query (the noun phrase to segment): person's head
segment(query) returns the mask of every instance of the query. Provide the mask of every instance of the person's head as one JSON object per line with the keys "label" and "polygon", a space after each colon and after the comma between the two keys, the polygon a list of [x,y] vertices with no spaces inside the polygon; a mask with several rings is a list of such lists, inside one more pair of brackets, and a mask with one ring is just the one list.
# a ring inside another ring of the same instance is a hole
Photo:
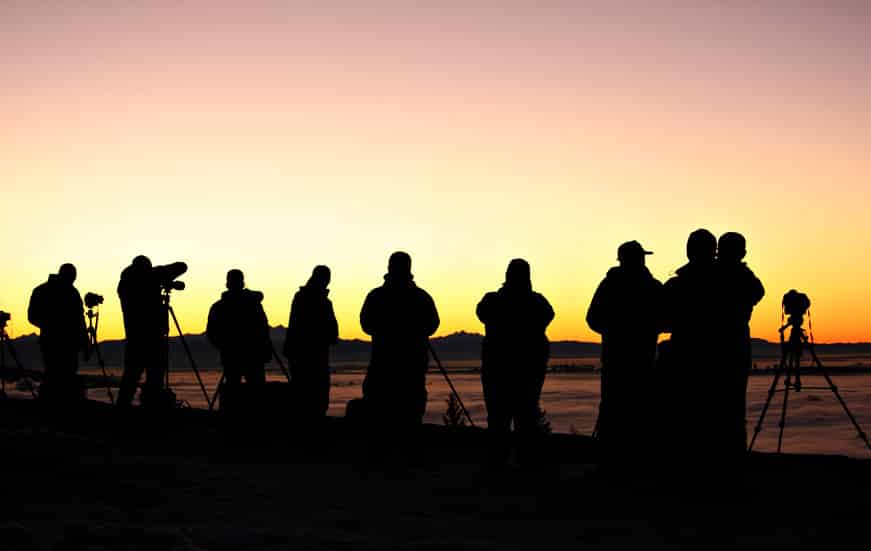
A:
{"label": "person's head", "polygon": [[226,286],[228,290],[239,290],[243,289],[245,285],[244,280],[244,275],[242,271],[238,269],[232,269],[227,272],[226,279]]}
{"label": "person's head", "polygon": [[152,269],[152,264],[149,258],[143,255],[139,255],[134,258],[131,263],[131,266],[138,271],[143,271]]}
{"label": "person's head", "polygon": [[719,238],[717,250],[718,260],[729,263],[737,263],[742,261],[746,254],[746,240],[740,233],[734,232],[726,232]]}
{"label": "person's head", "polygon": [[322,265],[318,265],[313,269],[312,274],[307,283],[307,287],[322,289],[326,289],[330,282],[331,278],[331,273],[329,267]]}
{"label": "person's head", "polygon": [[411,258],[409,254],[402,251],[396,251],[389,257],[388,266],[388,275],[395,278],[411,278]]}
{"label": "person's head", "polygon": [[638,241],[633,240],[622,244],[618,248],[617,255],[620,266],[627,268],[639,268],[645,266],[645,256],[653,253],[644,249]]}
{"label": "person's head", "polygon": [[58,275],[61,281],[68,284],[72,285],[75,281],[77,276],[77,272],[75,266],[70,263],[66,263],[61,265],[58,271]]}
{"label": "person's head", "polygon": [[505,287],[531,289],[531,271],[529,263],[523,259],[515,258],[510,261],[505,274]]}
{"label": "person's head", "polygon": [[686,249],[687,257],[691,263],[699,262],[700,263],[713,262],[716,254],[717,242],[716,237],[709,231],[705,229],[697,229],[690,234],[687,242]]}

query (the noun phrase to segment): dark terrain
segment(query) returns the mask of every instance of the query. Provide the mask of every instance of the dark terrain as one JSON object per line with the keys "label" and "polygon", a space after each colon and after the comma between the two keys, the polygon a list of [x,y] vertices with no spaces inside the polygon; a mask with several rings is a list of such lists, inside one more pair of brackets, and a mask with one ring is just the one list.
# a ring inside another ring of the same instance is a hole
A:
{"label": "dark terrain", "polygon": [[566,548],[591,544],[707,546],[716,543],[806,543],[843,545],[866,538],[865,518],[871,504],[871,462],[842,457],[752,454],[742,480],[711,486],[713,482],[727,480],[717,468],[702,468],[681,486],[652,466],[656,449],[639,449],[632,462],[639,472],[630,480],[598,471],[593,440],[579,435],[551,435],[541,442],[546,464],[541,470],[512,466],[500,472],[487,471],[480,429],[427,426],[424,456],[411,461],[400,451],[373,462],[360,430],[341,419],[330,419],[325,429],[325,443],[305,443],[285,428],[276,415],[258,420],[258,433],[231,434],[221,428],[217,415],[198,410],[177,410],[158,418],[136,409],[121,421],[107,405],[90,403],[80,413],[58,416],[41,413],[35,401],[9,399],[0,404],[0,456],[5,464],[0,535],[3,549],[351,549],[418,548]]}

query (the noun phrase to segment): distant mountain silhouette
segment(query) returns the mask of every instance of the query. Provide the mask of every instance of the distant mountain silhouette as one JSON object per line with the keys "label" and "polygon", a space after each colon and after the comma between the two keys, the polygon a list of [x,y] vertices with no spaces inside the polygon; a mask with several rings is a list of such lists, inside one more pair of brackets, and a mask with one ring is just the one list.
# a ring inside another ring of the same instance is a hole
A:
{"label": "distant mountain silhouette", "polygon": [[[482,335],[462,331],[447,336],[432,338],[433,345],[442,361],[479,361]],[[369,341],[359,339],[341,340],[332,348],[331,362],[339,367],[343,364],[366,363],[369,359],[371,345]],[[588,358],[597,365],[601,347],[600,343],[575,341],[552,341],[551,346],[551,364],[555,360],[573,358]],[[218,369],[220,364],[217,352],[203,334],[185,335],[199,369]],[[18,337],[12,341],[25,368],[39,369],[43,367],[36,334]],[[818,353],[822,356],[871,356],[871,343],[816,344]],[[777,359],[781,353],[779,343],[758,339],[752,339],[754,360],[765,361]],[[101,350],[107,366],[121,366],[123,358],[124,340],[101,342]],[[170,341],[172,369],[190,370],[181,344],[175,336]],[[270,329],[271,337],[277,351],[281,350],[286,329],[281,325]],[[82,366],[96,365],[93,360]]]}

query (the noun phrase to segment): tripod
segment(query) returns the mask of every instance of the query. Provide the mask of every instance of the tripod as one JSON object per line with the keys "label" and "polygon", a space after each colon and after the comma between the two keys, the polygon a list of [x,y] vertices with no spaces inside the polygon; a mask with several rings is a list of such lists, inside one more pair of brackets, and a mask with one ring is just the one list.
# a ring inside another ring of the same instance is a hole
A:
{"label": "tripod", "polygon": [[[226,375],[222,372],[221,378],[209,405],[209,411],[213,410],[214,406],[217,401],[226,380]],[[270,343],[273,358],[274,358],[278,365],[290,384],[291,380],[289,372],[279,356],[271,342]]]}
{"label": "tripod", "polygon": [[97,332],[99,323],[99,311],[95,312],[93,307],[89,307],[86,314],[88,321],[88,326],[87,330],[89,341],[89,346],[93,349],[104,378],[106,382],[106,389],[111,403],[114,405],[114,397],[111,388],[111,383],[101,352],[97,336]]}
{"label": "tripod", "polygon": [[[190,364],[191,368],[195,375],[207,404],[210,410],[212,408],[212,403],[196,365],[193,356],[181,329],[173,308],[170,303],[171,287],[164,287],[162,293],[162,298],[165,309],[173,321],[183,347]],[[169,358],[168,354],[169,348],[169,337],[170,331],[168,330],[166,334],[166,348],[167,354],[166,359],[165,388],[170,389],[169,378]]]}
{"label": "tripod", "polygon": [[445,368],[444,368],[437,355],[430,341],[427,341],[428,348],[434,360],[445,379],[449,387],[452,394],[456,399],[459,406],[472,427],[476,426],[468,411],[464,405],[458,393],[452,383]]}
{"label": "tripod", "polygon": [[[8,374],[6,359],[6,354],[7,348],[11,358],[12,358],[20,372],[24,374],[24,369],[19,359],[11,340],[6,332],[5,323],[4,321],[0,327],[0,399],[6,398],[6,381]],[[31,394],[36,398],[36,394],[31,385]]]}
{"label": "tripod", "polygon": [[[769,390],[767,398],[754,431],[748,450],[752,451],[756,439],[762,428],[762,424],[775,393],[782,391],[784,395],[779,426],[777,453],[781,453],[783,435],[785,427],[789,394],[791,389],[798,393],[802,390],[830,390],[835,396],[866,446],[871,450],[871,444],[850,410],[816,354],[813,341],[802,328],[803,316],[799,315],[790,315],[788,322],[779,329],[782,349],[782,357]],[[802,385],[800,372],[801,366],[801,358],[805,350],[809,351],[812,361],[812,365],[827,382],[827,386],[815,387],[807,387]],[[788,328],[790,332],[789,339],[784,343],[784,333]],[[782,377],[784,378],[783,389],[777,388]]]}

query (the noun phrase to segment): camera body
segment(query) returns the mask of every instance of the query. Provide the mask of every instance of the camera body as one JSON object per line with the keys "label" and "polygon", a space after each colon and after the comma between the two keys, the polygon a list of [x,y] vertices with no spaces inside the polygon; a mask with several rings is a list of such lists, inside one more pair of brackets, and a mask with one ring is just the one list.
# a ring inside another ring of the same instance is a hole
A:
{"label": "camera body", "polygon": [[161,282],[161,286],[164,291],[180,290],[184,290],[186,285],[183,281],[177,280],[172,280],[166,281]]}
{"label": "camera body", "polygon": [[185,283],[176,279],[187,271],[187,265],[183,262],[176,262],[168,265],[154,267],[154,269],[161,288],[165,292],[170,292],[174,290],[185,290]]}
{"label": "camera body", "polygon": [[89,292],[85,294],[84,299],[85,306],[88,308],[93,308],[98,306],[104,302],[104,296],[95,293]]}
{"label": "camera body", "polygon": [[788,316],[793,317],[801,318],[805,315],[811,304],[809,297],[805,294],[792,289],[783,296],[782,303],[783,310]]}
{"label": "camera body", "polygon": [[7,312],[3,311],[0,311],[0,327],[5,327],[8,322],[11,318],[11,314]]}

